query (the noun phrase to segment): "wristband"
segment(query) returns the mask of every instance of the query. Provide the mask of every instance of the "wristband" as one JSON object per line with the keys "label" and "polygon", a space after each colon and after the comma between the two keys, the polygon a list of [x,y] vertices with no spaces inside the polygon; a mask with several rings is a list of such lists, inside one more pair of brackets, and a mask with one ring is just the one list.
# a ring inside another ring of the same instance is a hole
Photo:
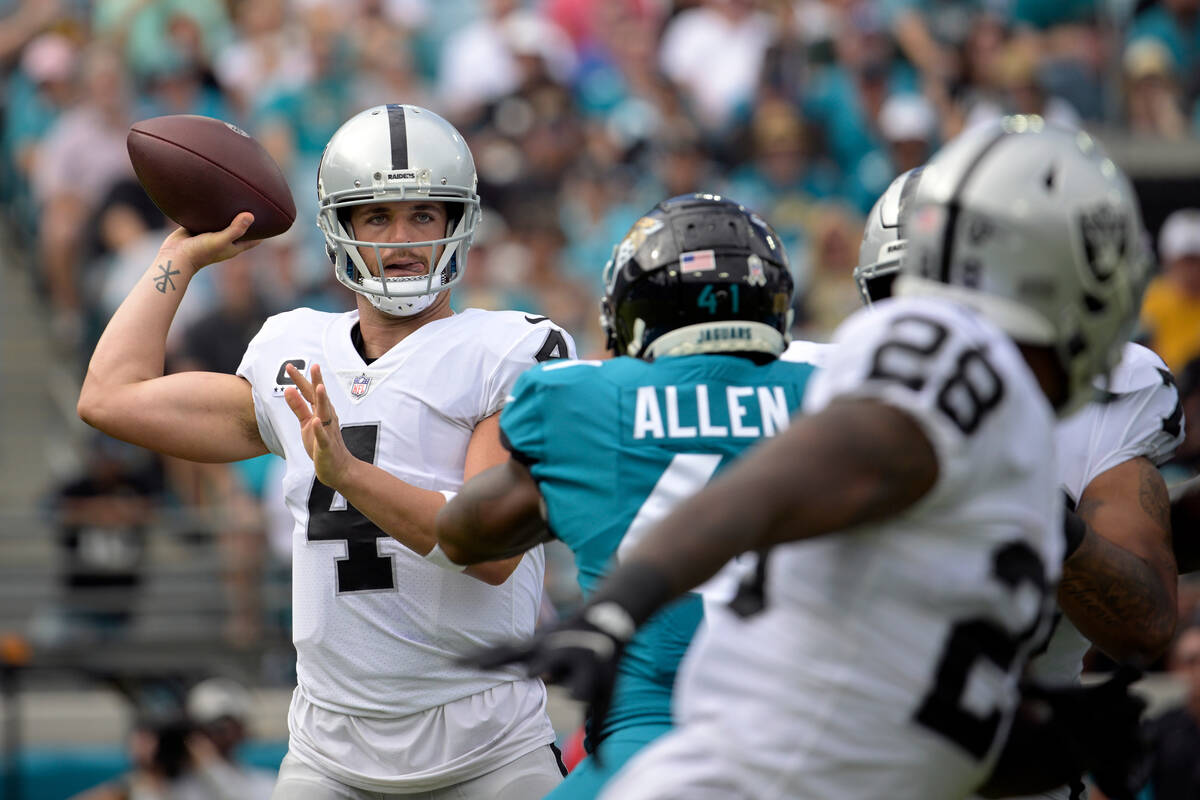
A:
{"label": "wristband", "polygon": [[1087,532],[1087,523],[1072,510],[1068,508],[1064,513],[1063,527],[1066,546],[1063,558],[1064,561],[1072,555],[1082,544]]}
{"label": "wristband", "polygon": [[424,557],[425,560],[437,566],[450,571],[461,573],[467,569],[470,565],[461,565],[451,561],[441,549],[439,545],[435,543],[433,547]]}

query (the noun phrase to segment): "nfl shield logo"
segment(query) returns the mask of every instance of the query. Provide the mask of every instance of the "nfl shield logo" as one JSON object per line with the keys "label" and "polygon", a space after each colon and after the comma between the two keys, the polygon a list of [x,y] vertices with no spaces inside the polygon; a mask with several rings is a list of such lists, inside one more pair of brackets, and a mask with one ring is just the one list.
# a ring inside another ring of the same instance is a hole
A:
{"label": "nfl shield logo", "polygon": [[371,378],[364,374],[354,378],[351,385],[350,390],[351,395],[355,397],[361,397],[365,395],[371,382]]}

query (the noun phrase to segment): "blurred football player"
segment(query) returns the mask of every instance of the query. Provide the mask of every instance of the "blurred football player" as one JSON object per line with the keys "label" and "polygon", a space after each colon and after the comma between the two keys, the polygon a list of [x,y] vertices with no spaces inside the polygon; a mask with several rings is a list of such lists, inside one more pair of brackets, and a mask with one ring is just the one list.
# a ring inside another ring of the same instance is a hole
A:
{"label": "blurred football player", "polygon": [[434,515],[465,479],[509,457],[499,441],[498,412],[517,375],[538,361],[574,355],[571,338],[547,319],[513,312],[450,311],[448,291],[462,279],[480,214],[473,159],[459,132],[439,116],[415,106],[391,105],[367,109],[346,122],[331,138],[319,163],[319,225],[338,280],[356,294],[357,310],[339,315],[301,308],[270,318],[249,346],[236,375],[191,372],[162,376],[164,339],[190,278],[205,265],[233,257],[253,244],[237,242],[253,218],[242,212],[221,232],[195,235],[179,229],[168,236],[145,276],[114,315],[95,350],[77,406],[83,419],[114,436],[168,454],[199,461],[230,461],[272,452],[286,458],[285,495],[293,517],[293,601],[298,684],[289,713],[289,746],[273,796],[282,800],[325,800],[421,793],[441,797],[525,800],[546,793],[561,780],[543,685],[515,670],[484,671],[457,664],[456,656],[481,644],[532,632],[541,594],[544,563],[540,550],[462,571],[436,548]]}
{"label": "blurred football player", "polygon": [[[616,248],[605,270],[602,321],[615,360],[550,363],[523,374],[501,416],[501,430],[514,458],[472,479],[438,515],[439,544],[452,561],[468,564],[509,556],[557,536],[574,551],[585,597],[650,526],[753,443],[783,430],[797,409],[813,366],[778,361],[786,343],[793,285],[781,241],[767,223],[732,200],[695,193],[665,200],[636,222]],[[671,728],[670,700],[677,667],[704,613],[700,594],[688,593],[661,613],[634,638],[621,668],[611,712],[594,715],[587,748],[600,756],[583,761],[550,797],[590,799],[633,753]]]}
{"label": "blurred football player", "polygon": [[[680,726],[635,757],[601,795],[610,798],[965,798],[991,774],[1019,704],[1018,677],[1046,629],[1064,547],[1052,442],[1056,415],[1066,416],[1090,399],[1094,376],[1113,368],[1132,324],[1144,277],[1140,216],[1130,183],[1087,137],[1047,127],[1038,118],[1010,118],[967,131],[936,155],[915,190],[896,297],[853,314],[834,335],[835,352],[808,385],[801,415],[783,433],[761,444],[645,534],[572,619],[535,637],[537,668],[597,702],[605,697],[604,673],[638,626],[678,594],[708,579],[737,553],[775,546],[766,568],[766,607],[737,626],[723,625],[720,636],[700,634],[681,670],[677,700]],[[1097,696],[1118,713],[1127,680]]]}
{"label": "blurred football player", "polygon": [[[1166,461],[1182,440],[1184,421],[1176,383],[1161,358],[1151,350],[1133,343],[1125,343],[1117,366],[1094,386],[1097,398],[1057,425],[1055,432],[1059,483],[1065,495],[1068,544],[1058,589],[1053,632],[1045,649],[1031,659],[1027,673],[1044,686],[1078,685],[1085,655],[1093,643],[1115,661],[1153,662],[1170,643],[1177,616],[1177,580],[1167,487],[1156,466]],[[860,259],[853,276],[867,305],[890,296],[906,241],[902,233],[902,215],[922,176],[919,167],[898,177],[872,209],[867,221]],[[1082,796],[1083,783],[1077,781],[1043,796],[1063,799]],[[1082,243],[1085,248],[1096,230],[1084,227]]]}

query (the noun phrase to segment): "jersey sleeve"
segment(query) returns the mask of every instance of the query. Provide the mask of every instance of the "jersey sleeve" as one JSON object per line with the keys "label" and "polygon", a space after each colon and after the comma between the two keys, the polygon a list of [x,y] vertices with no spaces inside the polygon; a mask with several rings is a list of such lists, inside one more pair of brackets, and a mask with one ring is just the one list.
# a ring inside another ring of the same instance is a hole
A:
{"label": "jersey sleeve", "polygon": [[249,344],[236,371],[237,375],[247,380],[251,385],[254,409],[260,436],[270,452],[284,457],[284,449],[280,438],[265,407],[266,399],[264,392],[269,392],[273,390],[275,374],[264,374],[278,366],[264,357],[264,352],[267,348],[267,343],[275,337],[279,326],[278,317],[269,318]]}
{"label": "jersey sleeve", "polygon": [[528,466],[544,459],[544,425],[547,415],[544,406],[547,396],[544,384],[539,378],[542,370],[534,368],[528,370],[518,377],[500,416],[501,439],[517,461]]}
{"label": "jersey sleeve", "polygon": [[1084,487],[1097,476],[1111,468],[1132,458],[1143,456],[1158,466],[1168,460],[1183,439],[1185,422],[1179,395],[1173,376],[1159,357],[1151,351],[1138,345],[1128,345],[1110,384],[1108,401],[1100,406],[1097,419],[1091,430],[1091,451],[1099,456],[1089,460],[1089,474],[1085,476]]}
{"label": "jersey sleeve", "polygon": [[988,344],[1002,345],[999,332],[982,328],[962,312],[939,304],[910,302],[878,304],[855,313],[836,331],[833,342],[836,348],[823,369],[815,371],[803,404],[805,413],[817,412],[839,398],[871,398],[903,411],[917,423],[933,447],[939,466],[939,481],[942,486],[968,472],[972,448],[987,448],[994,431],[984,424],[1011,389],[1001,371],[1012,367],[1008,359],[1002,359],[998,370]]}
{"label": "jersey sleeve", "polygon": [[482,386],[484,417],[494,414],[503,407],[518,378],[535,364],[558,359],[576,359],[576,351],[573,339],[566,331],[546,321],[531,326],[522,322],[527,329],[504,355],[499,358]]}

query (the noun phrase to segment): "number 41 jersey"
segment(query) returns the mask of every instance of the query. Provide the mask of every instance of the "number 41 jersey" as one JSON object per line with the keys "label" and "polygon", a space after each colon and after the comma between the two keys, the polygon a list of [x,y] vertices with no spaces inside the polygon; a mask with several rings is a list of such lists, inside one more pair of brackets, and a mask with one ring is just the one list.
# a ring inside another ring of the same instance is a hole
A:
{"label": "number 41 jersey", "polygon": [[[575,554],[580,586],[586,596],[629,548],[675,505],[702,488],[712,476],[758,440],[781,432],[799,406],[813,366],[776,361],[761,366],[739,356],[706,354],[660,358],[653,363],[626,357],[603,361],[558,362],[531,369],[520,378],[501,417],[501,428],[514,457],[528,465],[545,502],[549,527]],[[636,725],[670,725],[670,696],[677,666],[702,616],[700,597],[692,594],[655,615],[636,635],[620,665],[621,672],[605,735]]]}
{"label": "number 41 jersey", "polygon": [[455,657],[485,645],[532,635],[541,597],[544,562],[540,548],[527,554],[508,581],[497,587],[436,567],[383,532],[319,480],[302,445],[298,423],[284,399],[288,362],[306,373],[319,363],[349,451],[414,486],[436,491],[460,488],[467,444],[477,423],[498,411],[517,376],[540,359],[575,355],[569,336],[543,318],[527,318],[519,313],[470,310],[424,324],[371,364],[365,364],[351,341],[358,313],[333,314],[301,309],[271,317],[250,345],[237,372],[251,383],[260,433],[271,451],[285,458],[284,497],[293,517],[293,636],[298,656],[298,689],[313,705],[351,716],[395,718],[430,709],[498,685],[504,678],[456,664]]}
{"label": "number 41 jersey", "polygon": [[[1049,596],[1063,549],[1053,450],[1053,411],[1013,342],[987,320],[959,306],[927,297],[886,300],[854,314],[838,329],[826,366],[814,375],[803,406],[810,414],[835,402],[868,399],[900,409],[920,426],[935,452],[939,476],[927,494],[907,510],[886,520],[775,548],[769,560],[765,611],[743,622],[717,618],[686,658],[677,693],[682,729],[666,752],[689,753],[705,770],[739,776],[743,796],[933,800],[965,797],[987,776],[1017,701],[1016,681],[1039,632],[1048,626]],[[870,453],[872,442],[857,442],[853,446]]]}

